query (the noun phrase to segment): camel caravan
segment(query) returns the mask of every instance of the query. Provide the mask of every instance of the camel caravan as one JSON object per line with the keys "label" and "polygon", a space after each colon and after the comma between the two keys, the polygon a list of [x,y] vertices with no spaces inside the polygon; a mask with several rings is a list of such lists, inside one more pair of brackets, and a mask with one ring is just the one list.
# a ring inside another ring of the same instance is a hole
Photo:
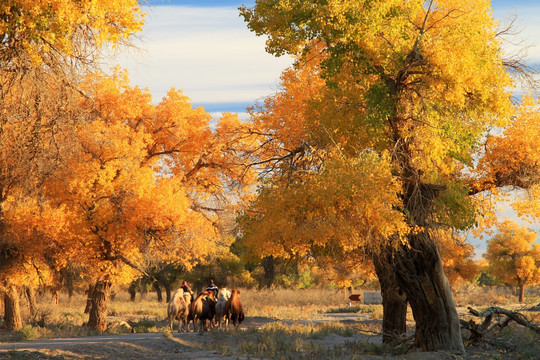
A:
{"label": "camel caravan", "polygon": [[245,317],[239,297],[240,293],[236,288],[231,291],[225,288],[217,289],[212,280],[206,290],[201,292],[195,296],[194,292],[190,288],[184,280],[181,288],[175,291],[167,307],[167,315],[170,329],[174,331],[174,322],[178,320],[178,331],[191,331],[189,323],[193,323],[193,331],[207,331],[211,328],[227,328],[231,322],[236,330]]}

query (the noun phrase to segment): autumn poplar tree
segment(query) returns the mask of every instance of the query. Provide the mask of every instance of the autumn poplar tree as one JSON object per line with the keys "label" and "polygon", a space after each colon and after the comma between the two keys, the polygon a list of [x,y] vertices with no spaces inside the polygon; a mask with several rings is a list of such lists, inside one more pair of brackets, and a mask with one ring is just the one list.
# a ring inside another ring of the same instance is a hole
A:
{"label": "autumn poplar tree", "polygon": [[513,284],[518,286],[518,290],[519,301],[523,303],[525,289],[526,285],[533,285],[540,282],[540,245],[537,241],[537,233],[508,220],[500,224],[496,234],[489,240],[487,250],[485,256],[493,270],[493,274],[508,284]]}
{"label": "autumn poplar tree", "polygon": [[[21,219],[20,207],[24,204],[37,208],[35,201],[25,200],[26,196],[34,196],[38,193],[45,174],[50,173],[59,160],[58,144],[70,141],[70,136],[74,133],[72,125],[77,121],[79,110],[74,99],[81,94],[76,90],[79,75],[94,67],[103,45],[127,43],[134,32],[140,30],[142,23],[142,13],[136,0],[99,2],[84,2],[69,0],[48,0],[42,1],[20,0],[6,0],[0,6],[0,210],[0,255],[2,259],[0,291],[5,294],[6,318],[5,327],[16,330],[22,326],[18,303],[17,287],[29,279],[18,275],[23,268],[22,264],[29,261],[25,253],[29,249],[30,253],[40,254],[31,248],[38,241],[21,243],[28,235],[25,229],[16,228],[17,221]],[[19,205],[15,207],[12,199],[22,199]],[[18,214],[6,214],[14,210]],[[16,222],[8,223],[12,219]]]}
{"label": "autumn poplar tree", "polygon": [[[498,156],[505,157],[503,140],[490,139],[491,145],[477,170],[473,157],[479,149],[485,149],[483,141],[491,128],[514,127],[511,121],[512,110],[509,88],[513,83],[504,61],[496,26],[487,1],[359,1],[301,1],[259,0],[253,8],[240,8],[251,30],[268,36],[267,50],[275,55],[292,54],[298,57],[298,66],[308,66],[315,53],[323,53],[319,76],[326,82],[318,95],[304,96],[300,106],[286,110],[279,108],[279,95],[269,100],[256,116],[256,121],[270,114],[286,126],[288,121],[297,122],[299,112],[309,125],[300,128],[308,135],[285,149],[290,150],[270,159],[294,162],[289,180],[270,180],[252,209],[251,219],[264,219],[268,211],[258,211],[260,204],[274,192],[279,201],[293,207],[302,219],[321,221],[329,215],[314,206],[314,199],[323,198],[322,191],[339,204],[342,198],[359,204],[358,214],[352,218],[362,220],[393,213],[390,222],[360,223],[353,228],[337,227],[334,232],[346,234],[342,238],[361,239],[371,247],[377,264],[393,277],[379,280],[398,292],[383,298],[385,312],[400,308],[394,318],[404,319],[406,307],[389,306],[388,299],[400,292],[397,303],[410,302],[416,322],[416,345],[425,350],[445,349],[464,352],[460,326],[448,281],[444,273],[437,235],[441,228],[468,229],[477,222],[478,204],[473,196],[503,186],[520,186],[530,189],[537,181],[538,168],[533,156],[513,167],[494,167]],[[318,170],[330,186],[317,192],[295,188],[313,173]],[[289,234],[291,243],[276,241],[280,246],[271,250],[306,247],[303,240]],[[307,201],[305,207],[288,199],[281,191],[290,187]],[[298,161],[323,153],[334,160],[299,166]],[[353,181],[362,181],[371,197],[358,196]],[[345,174],[342,186],[323,174]],[[532,176],[525,177],[517,171],[523,165]],[[272,139],[278,130],[261,133]],[[257,229],[256,222],[249,221],[247,229]],[[280,168],[273,166],[270,170],[285,174]],[[308,227],[299,234],[307,234]]]}
{"label": "autumn poplar tree", "polygon": [[89,326],[101,331],[107,329],[107,306],[112,283],[128,283],[144,273],[144,255],[150,252],[154,258],[190,269],[201,259],[211,254],[219,237],[217,213],[233,203],[226,198],[233,195],[235,205],[240,203],[252,178],[238,159],[246,142],[242,124],[236,115],[224,114],[218,121],[215,129],[210,128],[212,117],[201,108],[194,108],[182,92],[172,89],[159,104],[153,105],[148,90],[131,87],[126,72],[117,69],[111,77],[101,74],[89,77],[82,87],[87,97],[81,98],[81,108],[88,110],[77,130],[77,142],[69,149],[65,149],[67,160],[45,184],[48,198],[59,206],[64,207],[71,232],[66,240],[71,260],[87,268],[86,277],[93,284],[89,289]]}

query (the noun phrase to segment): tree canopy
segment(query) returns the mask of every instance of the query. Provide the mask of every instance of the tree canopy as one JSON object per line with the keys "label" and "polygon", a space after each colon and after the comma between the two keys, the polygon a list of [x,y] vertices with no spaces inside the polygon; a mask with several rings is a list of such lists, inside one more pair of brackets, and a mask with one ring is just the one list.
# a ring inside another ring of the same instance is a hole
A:
{"label": "tree canopy", "polygon": [[525,286],[540,283],[540,246],[537,242],[537,233],[506,219],[499,227],[499,232],[492,237],[489,241],[487,251],[485,255],[489,262],[495,276],[499,277],[503,281],[508,283],[517,285],[519,288],[519,301],[523,303]]}
{"label": "tree canopy", "polygon": [[[244,7],[240,10],[250,29],[260,35],[268,35],[267,50],[278,56],[287,53],[298,57],[293,77],[285,72],[283,92],[272,97],[253,114],[254,126],[259,127],[272,154],[259,163],[271,166],[252,215],[260,231],[271,228],[277,212],[265,197],[283,199],[282,208],[292,207],[296,215],[280,221],[276,233],[266,234],[273,250],[288,246],[306,252],[295,241],[295,234],[306,237],[306,223],[328,220],[325,234],[316,222],[317,241],[306,240],[311,252],[316,246],[333,244],[336,233],[343,234],[342,247],[376,243],[378,263],[396,272],[396,277],[387,281],[399,281],[399,288],[406,294],[416,320],[416,345],[428,351],[442,348],[463,351],[458,320],[439,252],[441,229],[467,230],[479,222],[480,213],[487,208],[471,195],[505,186],[533,187],[536,177],[527,182],[508,181],[523,178],[516,166],[504,168],[510,173],[504,178],[495,163],[505,155],[496,146],[503,138],[491,136],[491,130],[508,128],[509,137],[527,115],[524,110],[517,115],[511,101],[512,79],[502,52],[497,23],[492,16],[489,2],[484,0],[456,1],[309,1],[259,0],[252,9]],[[316,207],[323,204],[348,215],[339,224]],[[521,154],[532,161],[518,164],[536,174],[534,155]],[[348,166],[337,170],[345,186],[336,185],[335,158]],[[367,192],[356,198],[354,181],[362,182]],[[370,209],[376,209],[376,217],[362,223]],[[313,77],[321,79],[302,85],[302,81]],[[390,205],[386,216],[381,204]],[[289,142],[288,131],[297,139]],[[325,195],[338,201],[325,202]],[[350,202],[340,203],[341,195]],[[260,206],[267,203],[266,214]],[[283,221],[297,224],[291,228]],[[292,235],[283,237],[284,229]],[[248,236],[258,237],[248,230]]]}

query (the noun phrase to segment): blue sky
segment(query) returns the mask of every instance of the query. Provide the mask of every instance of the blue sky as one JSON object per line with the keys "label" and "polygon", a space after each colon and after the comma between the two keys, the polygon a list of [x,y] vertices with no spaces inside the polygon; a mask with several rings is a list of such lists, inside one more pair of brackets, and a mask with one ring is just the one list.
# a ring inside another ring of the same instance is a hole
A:
{"label": "blue sky", "polygon": [[[129,71],[132,85],[149,88],[155,103],[159,102],[170,88],[182,89],[195,106],[202,106],[216,117],[223,112],[234,112],[246,119],[245,108],[278,91],[280,73],[293,62],[288,56],[277,58],[264,52],[265,39],[256,36],[248,30],[238,12],[238,7],[242,5],[252,6],[255,1],[215,0],[148,0],[146,23],[137,45],[141,51],[130,51],[119,56],[115,61]],[[514,15],[518,16],[515,24],[520,32],[517,38],[530,47],[528,52],[530,64],[540,64],[540,4],[535,0],[494,0],[492,4],[494,17],[504,24]],[[508,210],[508,206],[502,206],[501,217],[515,218],[515,214]],[[485,249],[485,241],[472,239],[478,247],[479,256]],[[540,226],[536,223],[534,229],[540,233]]]}
{"label": "blue sky", "polygon": [[[287,56],[276,58],[264,51],[264,38],[258,37],[249,31],[237,12],[240,5],[253,6],[255,0],[147,0],[145,7],[147,14],[145,27],[140,35],[142,40],[137,44],[141,51],[132,51],[119,57],[116,61],[130,72],[131,84],[148,87],[153,96],[154,102],[158,103],[170,88],[182,89],[196,106],[204,106],[207,111],[217,114],[226,111],[239,113],[244,116],[245,108],[252,105],[257,101],[273,93],[278,89],[280,72],[293,62]],[[533,47],[528,50],[532,63],[540,64],[540,6],[534,0],[519,0],[515,1],[493,0],[494,16],[499,19],[508,19],[513,13],[518,15],[517,26],[521,30],[520,38]]]}

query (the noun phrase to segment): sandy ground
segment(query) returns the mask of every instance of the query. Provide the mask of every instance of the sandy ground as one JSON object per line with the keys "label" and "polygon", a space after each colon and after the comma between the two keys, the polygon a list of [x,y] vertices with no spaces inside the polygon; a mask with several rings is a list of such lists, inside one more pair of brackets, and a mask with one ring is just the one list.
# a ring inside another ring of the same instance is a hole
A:
{"label": "sandy ground", "polygon": [[[55,339],[0,343],[0,359],[128,359],[154,360],[161,359],[215,360],[222,359],[254,359],[254,356],[226,356],[209,349],[208,343],[213,340],[209,333],[180,333],[174,332],[170,338],[161,333],[124,334],[120,335],[107,335],[66,339]],[[498,357],[497,353],[480,348],[468,349],[468,354],[464,356],[441,352],[435,353],[419,353],[415,352],[394,357],[388,356],[364,355],[359,359],[372,360],[415,360],[422,359],[427,360],[504,359],[508,357]],[[323,338],[310,340],[328,349],[346,342],[366,342],[381,343],[381,336],[373,335],[357,334],[351,337],[346,337],[335,334],[331,334]],[[266,318],[246,318],[240,330],[234,335],[237,340],[248,334],[247,329],[256,328],[277,320]],[[324,314],[314,322],[337,321],[347,322],[354,321],[367,321],[366,316],[357,314]],[[295,359],[296,354],[292,353],[290,359]]]}
{"label": "sandy ground", "polygon": [[[30,341],[19,343],[0,344],[0,359],[140,359],[144,360],[167,359],[211,360],[234,359],[253,359],[253,357],[245,356],[225,356],[214,351],[204,350],[204,340],[205,334],[183,333],[175,333],[173,338],[165,338],[162,334],[155,333],[151,334],[133,334],[97,337],[54,340]],[[432,360],[461,359],[450,354],[438,353],[412,353],[398,357],[405,360],[423,359]],[[346,341],[352,341],[365,340],[362,335],[351,337],[344,337],[333,333],[324,338],[315,341],[329,348]],[[391,357],[383,356],[365,355],[361,359],[372,360],[392,359]]]}
{"label": "sandy ground", "polygon": [[[161,333],[110,335],[64,339],[55,339],[0,343],[0,359],[139,359],[143,360],[166,359],[187,359],[191,360],[206,359],[210,360],[223,359],[249,359],[254,357],[242,356],[224,356],[215,351],[205,349],[211,338],[207,333],[181,333],[175,332],[171,338]],[[345,342],[364,341],[381,342],[380,336],[370,336],[359,334],[352,337],[346,337],[335,334],[330,334],[324,338],[315,340],[319,344],[329,348]],[[350,314],[326,314],[314,322],[335,321],[363,321],[367,319],[366,315]],[[260,327],[276,320],[259,317],[251,318],[247,317],[237,335],[240,339],[247,329]],[[378,359],[383,358],[376,356],[366,356],[365,359]]]}

